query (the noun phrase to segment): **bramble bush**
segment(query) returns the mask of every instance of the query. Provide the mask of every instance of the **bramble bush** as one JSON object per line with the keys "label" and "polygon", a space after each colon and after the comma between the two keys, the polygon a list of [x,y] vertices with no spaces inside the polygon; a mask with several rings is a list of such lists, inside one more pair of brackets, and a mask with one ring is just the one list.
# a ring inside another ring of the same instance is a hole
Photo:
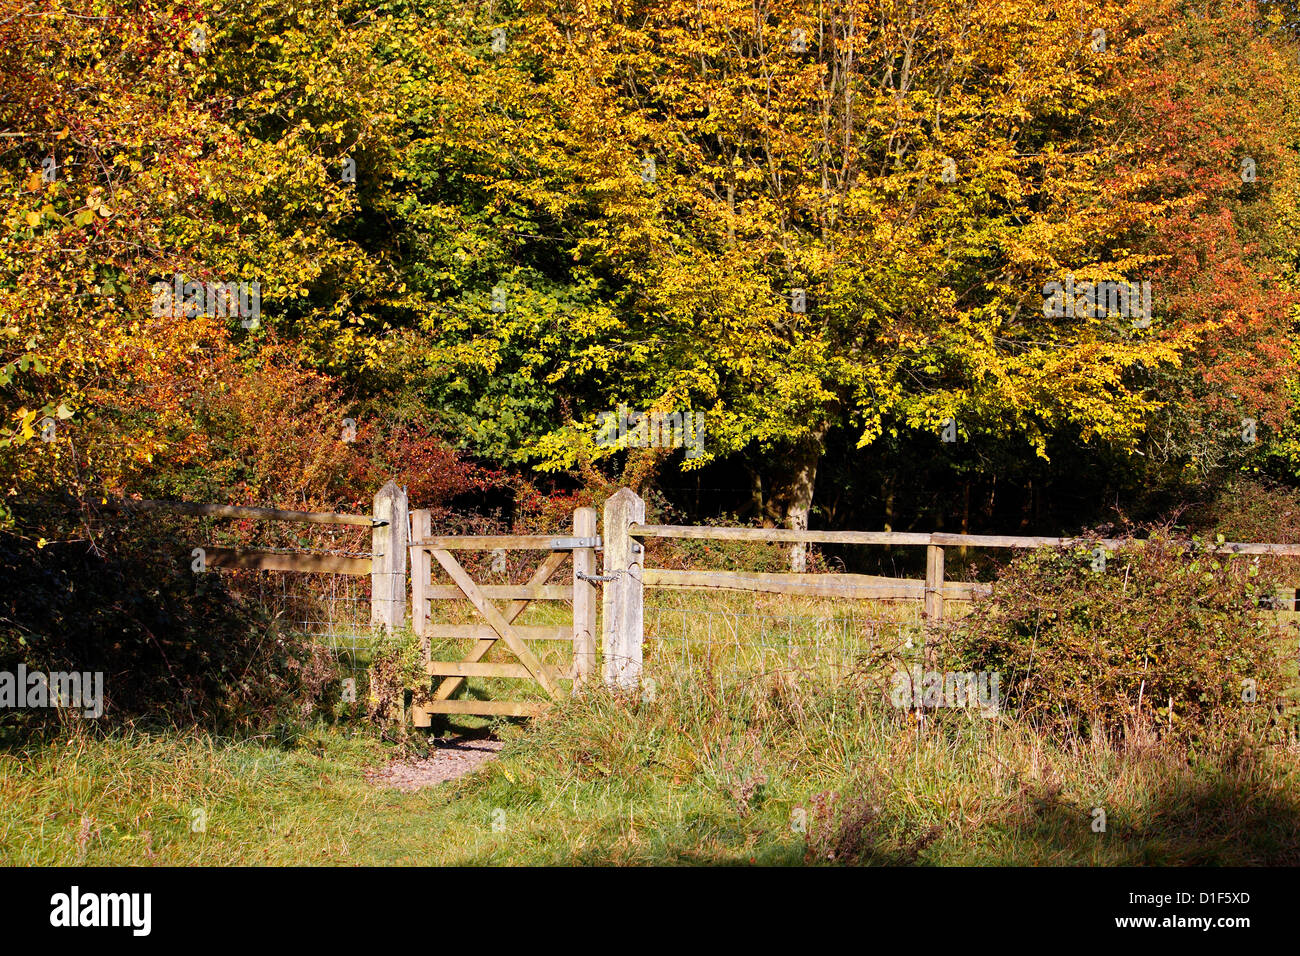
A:
{"label": "bramble bush", "polygon": [[[0,636],[0,670],[14,672],[21,662],[30,671],[101,671],[104,675],[104,714],[95,724],[107,728],[129,722],[147,726],[197,725],[222,733],[297,727],[313,713],[337,681],[336,668],[324,657],[325,649],[308,644],[286,631],[258,605],[225,586],[219,574],[193,575],[176,540],[168,537],[161,524],[142,528],[116,521],[92,535],[72,533],[48,540],[19,532],[0,532]],[[0,715],[0,736],[25,737],[68,719],[68,713],[50,708],[16,711]]]}
{"label": "bramble bush", "polygon": [[1001,707],[1054,733],[1114,736],[1138,728],[1165,733],[1191,733],[1280,710],[1292,688],[1285,677],[1281,635],[1260,609],[1276,588],[1256,559],[1210,553],[1203,542],[1179,544],[1161,529],[1145,540],[1129,539],[1100,566],[1092,546],[1080,545],[1034,551],[1010,563],[998,577],[991,597],[977,604],[969,616],[948,626],[946,651],[964,662],[961,670],[975,667],[1001,672]]}

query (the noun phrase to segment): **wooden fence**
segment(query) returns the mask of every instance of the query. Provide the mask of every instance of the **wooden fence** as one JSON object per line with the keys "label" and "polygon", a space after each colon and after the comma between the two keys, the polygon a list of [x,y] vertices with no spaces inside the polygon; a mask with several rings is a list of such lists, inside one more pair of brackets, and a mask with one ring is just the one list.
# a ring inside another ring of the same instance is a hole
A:
{"label": "wooden fence", "polygon": [[[646,588],[715,589],[881,601],[923,601],[925,621],[930,624],[943,620],[945,601],[968,601],[990,592],[991,585],[945,581],[945,548],[1029,549],[1078,544],[1113,549],[1132,540],[1034,536],[972,535],[944,533],[828,531],[645,524],[645,503],[626,487],[607,500],[604,516],[605,578],[603,636],[605,682],[610,688],[629,689],[640,683],[644,634],[644,592]],[[672,570],[647,566],[645,541],[658,538],[768,543],[911,546],[926,548],[926,572],[923,581],[855,574],[761,573],[730,571]],[[1300,556],[1300,544],[1246,543],[1225,542],[1209,546],[1205,550],[1227,556],[1248,555]]]}
{"label": "wooden fence", "polygon": [[[645,502],[630,489],[621,489],[605,502],[602,536],[598,536],[595,509],[575,511],[573,535],[434,535],[428,511],[409,512],[406,491],[390,481],[376,494],[370,515],[307,512],[228,505],[146,501],[119,502],[105,507],[125,511],[159,511],[190,515],[371,527],[372,539],[370,557],[204,547],[208,567],[371,575],[371,625],[393,630],[405,623],[408,557],[411,570],[411,622],[424,647],[428,674],[439,683],[416,719],[426,726],[433,714],[480,713],[523,716],[541,712],[545,703],[514,701],[453,701],[450,696],[470,677],[522,677],[538,682],[551,700],[561,696],[561,679],[579,686],[594,675],[596,663],[596,586],[602,586],[600,623],[603,683],[615,690],[636,688],[642,675],[646,589],[722,590],[922,604],[926,625],[943,620],[946,602],[973,600],[992,591],[990,585],[945,580],[945,549],[1028,549],[1078,544],[1114,549],[1131,540],[881,531],[831,531],[646,524]],[[646,542],[655,538],[765,543],[925,547],[925,578],[909,579],[846,573],[776,573],[655,568],[647,565]],[[534,551],[548,554],[526,584],[490,585],[475,583],[456,558],[458,552],[501,549]],[[514,623],[531,601],[568,600],[574,608],[571,623],[560,626],[525,626]],[[1224,555],[1300,556],[1300,544],[1226,543],[1205,546],[1205,550]],[[430,617],[433,601],[468,600],[481,619],[475,624],[434,623]],[[572,641],[572,666],[562,667],[540,661],[525,642],[534,640]],[[430,637],[475,640],[467,656],[455,661],[433,661],[428,650]],[[517,663],[484,663],[483,657],[497,642],[510,650]],[[572,581],[564,585],[547,583],[569,554],[572,558]],[[430,579],[435,562],[454,582],[435,586]],[[596,554],[603,553],[603,574],[595,575]],[[502,609],[494,600],[511,602]]]}
{"label": "wooden fence", "polygon": [[309,573],[330,573],[371,577],[371,624],[393,630],[405,622],[406,610],[407,543],[410,532],[406,491],[389,480],[374,497],[371,515],[302,511],[222,504],[141,500],[110,501],[100,506],[106,510],[122,512],[155,512],[227,519],[248,519],[309,524],[370,527],[373,531],[369,558],[305,552],[288,552],[249,548],[229,548],[193,542],[189,543],[202,553],[203,567]]}

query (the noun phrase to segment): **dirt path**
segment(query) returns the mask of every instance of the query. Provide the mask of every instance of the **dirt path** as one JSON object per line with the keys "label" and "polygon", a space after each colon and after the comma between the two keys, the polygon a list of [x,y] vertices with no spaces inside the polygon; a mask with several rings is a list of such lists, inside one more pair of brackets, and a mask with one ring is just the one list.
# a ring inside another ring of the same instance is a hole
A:
{"label": "dirt path", "polygon": [[473,771],[487,761],[494,758],[503,746],[503,742],[490,738],[474,738],[459,737],[434,741],[437,749],[427,758],[405,761],[395,761],[384,767],[368,771],[365,776],[374,785],[395,788],[404,792],[409,792],[455,779]]}

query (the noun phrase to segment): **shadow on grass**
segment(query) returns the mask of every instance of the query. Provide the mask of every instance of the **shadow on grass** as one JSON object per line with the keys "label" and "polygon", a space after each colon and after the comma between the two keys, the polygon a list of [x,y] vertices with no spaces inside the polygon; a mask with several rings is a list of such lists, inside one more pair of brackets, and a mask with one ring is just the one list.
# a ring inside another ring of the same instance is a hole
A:
{"label": "shadow on grass", "polygon": [[[1131,805],[1101,806],[1106,814],[1104,832],[1094,832],[1094,809],[1041,799],[1025,813],[1022,824],[1012,834],[1026,854],[1036,858],[1055,857],[1064,862],[1130,865],[1239,866],[1283,866],[1300,864],[1300,798],[1291,793],[1269,790],[1233,778],[1199,779],[1188,776],[1172,782],[1151,800]],[[1006,863],[1023,862],[1012,857]]]}
{"label": "shadow on grass", "polygon": [[[1292,866],[1300,864],[1300,796],[1221,772],[1207,780],[1187,773],[1126,803],[1105,806],[1105,831],[1094,832],[1094,809],[1046,789],[1028,787],[1008,799],[1004,807],[975,826],[922,823],[908,816],[910,804],[877,795],[845,795],[833,812],[810,818],[807,833],[798,834],[783,826],[706,811],[667,825],[645,823],[631,839],[626,817],[605,817],[585,838],[586,848],[574,851],[559,843],[531,847],[529,862],[574,865],[704,865],[1027,866]],[[499,852],[487,852],[465,861],[469,865],[498,865],[507,859]]]}

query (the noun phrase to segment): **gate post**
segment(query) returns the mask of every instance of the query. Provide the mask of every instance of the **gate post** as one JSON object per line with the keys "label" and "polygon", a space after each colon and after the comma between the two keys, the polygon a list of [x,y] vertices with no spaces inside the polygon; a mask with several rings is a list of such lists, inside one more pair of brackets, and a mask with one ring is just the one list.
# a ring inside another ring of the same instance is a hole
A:
{"label": "gate post", "polygon": [[643,584],[642,577],[644,546],[629,534],[629,526],[645,522],[645,502],[629,488],[622,488],[607,500],[604,509],[604,574],[613,578],[605,582],[603,596],[603,670],[605,685],[614,690],[629,690],[639,686],[642,667],[643,615]]}
{"label": "gate post", "polygon": [[[588,681],[594,672],[596,657],[596,586],[584,577],[596,574],[595,548],[582,548],[573,550],[573,624],[574,688],[578,689]],[[574,536],[579,537],[595,537],[598,532],[598,516],[595,508],[584,507],[574,510]]]}
{"label": "gate post", "polygon": [[401,627],[405,620],[406,578],[409,528],[407,492],[390,479],[374,497],[372,519],[375,523],[372,529],[372,571],[371,623],[392,630]]}

